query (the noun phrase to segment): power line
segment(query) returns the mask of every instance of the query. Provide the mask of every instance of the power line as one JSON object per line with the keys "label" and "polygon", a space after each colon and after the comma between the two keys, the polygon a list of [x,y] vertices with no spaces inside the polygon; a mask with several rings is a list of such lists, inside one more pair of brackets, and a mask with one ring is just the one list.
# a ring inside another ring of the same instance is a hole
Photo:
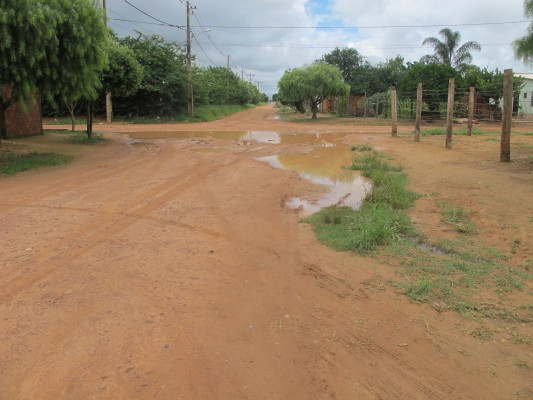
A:
{"label": "power line", "polygon": [[123,18],[109,18],[107,19],[118,21],[133,23],[154,25],[163,26],[173,27],[181,29],[185,29],[185,27],[183,26],[176,25],[164,23],[160,23],[152,22],[141,21],[131,20]]}
{"label": "power line", "polygon": [[[222,29],[374,29],[397,28],[415,28],[438,27],[451,27],[472,26],[495,25],[529,23],[533,22],[529,20],[522,20],[520,21],[487,22],[481,23],[444,24],[411,25],[385,25],[363,26],[238,26],[216,25],[210,25],[204,26],[205,28]],[[192,26],[196,28],[200,26]]]}
{"label": "power line", "polygon": [[137,10],[138,11],[152,19],[161,23],[165,25],[177,27],[177,26],[166,22],[154,17],[131,3],[127,0],[122,0],[126,3]]}

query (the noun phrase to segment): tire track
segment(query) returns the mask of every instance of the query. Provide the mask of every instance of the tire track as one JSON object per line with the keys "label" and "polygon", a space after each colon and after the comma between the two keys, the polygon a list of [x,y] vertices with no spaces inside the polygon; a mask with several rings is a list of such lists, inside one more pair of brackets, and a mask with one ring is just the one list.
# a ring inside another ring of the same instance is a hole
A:
{"label": "tire track", "polygon": [[[104,224],[100,221],[89,223],[79,228],[76,232],[80,237],[73,235],[79,241],[83,243],[83,247],[66,251],[62,256],[55,258],[56,250],[47,250],[37,254],[41,259],[35,266],[35,271],[16,276],[2,283],[0,298],[0,304],[5,302],[21,291],[29,287],[46,276],[85,254],[104,241],[119,233],[138,221],[137,217],[132,217],[133,212],[142,215],[151,213],[184,191],[195,185],[213,171],[211,165],[205,165],[200,167],[193,168],[192,175],[188,170],[176,177],[172,178],[173,182],[178,179],[181,181],[170,185],[166,182],[133,200],[131,202],[148,201],[147,205],[140,204],[131,208],[128,214],[122,214],[117,218]],[[183,175],[187,175],[184,181],[180,179]],[[81,234],[85,231],[90,233]]]}

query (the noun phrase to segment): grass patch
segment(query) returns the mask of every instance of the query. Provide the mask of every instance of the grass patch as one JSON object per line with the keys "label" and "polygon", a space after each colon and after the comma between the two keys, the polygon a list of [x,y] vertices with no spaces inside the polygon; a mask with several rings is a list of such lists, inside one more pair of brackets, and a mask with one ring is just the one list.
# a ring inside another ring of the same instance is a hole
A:
{"label": "grass patch", "polygon": [[319,239],[330,246],[338,250],[350,250],[362,254],[367,254],[375,250],[380,246],[390,244],[398,240],[404,235],[415,235],[409,216],[402,210],[413,205],[418,195],[406,189],[407,175],[401,172],[401,167],[391,165],[377,153],[370,155],[360,155],[350,168],[360,170],[363,175],[373,180],[373,189],[371,193],[366,199],[361,209],[357,211],[347,207],[329,207],[303,220],[312,224]]}
{"label": "grass patch", "polygon": [[[434,244],[421,243],[421,234],[416,232],[405,210],[413,205],[419,195],[406,189],[407,177],[400,166],[391,164],[384,156],[374,152],[357,154],[352,167],[373,181],[373,187],[359,212],[347,207],[330,207],[312,215],[302,221],[312,224],[319,240],[338,250],[349,250],[363,255],[374,254],[382,256],[387,263],[395,267],[398,279],[393,285],[401,292],[416,302],[434,304],[441,310],[453,310],[466,317],[498,319],[520,323],[533,322],[533,306],[518,306],[510,304],[508,292],[529,290],[533,276],[525,267],[511,268],[505,264],[511,257],[494,248],[482,246],[476,241],[463,235],[477,233],[477,228],[472,222],[467,209],[446,202],[440,203],[443,221],[453,226],[459,234],[456,239],[443,239]],[[488,332],[476,331],[472,335],[488,340]]]}
{"label": "grass patch", "polygon": [[97,133],[93,133],[92,137],[90,139],[86,132],[68,132],[66,136],[63,141],[70,144],[77,144],[90,145],[102,142],[106,140],[101,134]]}
{"label": "grass patch", "polygon": [[194,116],[189,116],[186,114],[180,114],[173,116],[151,117],[137,117],[131,118],[117,117],[116,121],[126,121],[135,124],[148,124],[169,123],[192,122],[207,122],[212,121],[255,107],[255,105],[249,104],[244,105],[204,105],[195,107]]}
{"label": "grass patch", "polygon": [[368,151],[372,151],[373,149],[373,147],[367,144],[359,144],[357,145],[353,145],[351,148],[352,151],[361,151],[359,152]]}
{"label": "grass patch", "polygon": [[384,203],[367,203],[358,212],[348,207],[330,207],[303,220],[313,225],[318,238],[328,245],[338,250],[350,250],[362,254],[368,254],[380,246],[388,244],[398,240],[402,235],[413,234],[413,229],[409,218],[405,212],[393,209]]}
{"label": "grass patch", "polygon": [[[446,135],[446,129],[441,127],[437,127],[435,128],[431,128],[422,130],[420,134],[423,136]],[[472,136],[478,136],[493,135],[495,132],[486,131],[482,131],[473,127],[472,132]],[[468,128],[459,128],[453,130],[453,135],[468,135]]]}
{"label": "grass patch", "polygon": [[55,153],[45,152],[36,152],[36,151],[18,154],[11,151],[4,153],[0,153],[0,173],[4,175],[11,175],[20,172],[47,166],[56,166],[69,162],[74,158],[71,156],[63,155]]}
{"label": "grass patch", "polygon": [[441,203],[439,204],[442,208],[443,218],[443,222],[444,222],[455,227],[456,231],[462,233],[471,235],[472,234],[477,234],[478,230],[475,224],[471,220],[468,212],[465,208],[456,206],[455,204],[447,203]]}

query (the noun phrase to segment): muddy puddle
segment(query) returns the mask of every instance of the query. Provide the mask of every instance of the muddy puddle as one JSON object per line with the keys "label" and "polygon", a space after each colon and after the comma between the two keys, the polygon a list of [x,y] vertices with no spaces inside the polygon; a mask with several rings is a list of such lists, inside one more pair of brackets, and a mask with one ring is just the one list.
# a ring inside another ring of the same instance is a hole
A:
{"label": "muddy puddle", "polygon": [[[212,137],[218,139],[251,141],[263,143],[286,145],[307,144],[313,147],[311,151],[306,153],[282,154],[257,158],[258,161],[265,162],[276,168],[296,171],[300,176],[313,182],[328,187],[328,191],[317,202],[298,197],[291,198],[287,201],[286,206],[297,209],[301,209],[304,215],[309,215],[331,205],[343,205],[358,209],[371,188],[370,183],[364,180],[357,171],[346,169],[351,163],[353,154],[349,145],[344,144],[343,139],[350,133],[328,133],[282,134],[271,131],[159,131],[155,132],[130,132],[126,133],[134,140],[175,138],[179,139]],[[224,151],[218,149],[193,149],[193,151]]]}
{"label": "muddy puddle", "polygon": [[331,205],[345,205],[358,210],[371,188],[370,183],[364,180],[357,171],[350,170],[346,168],[351,164],[352,152],[349,145],[338,143],[331,146],[317,146],[311,152],[303,154],[283,154],[258,158],[259,161],[266,162],[276,168],[296,171],[300,176],[313,182],[328,187],[328,191],[319,199],[313,202],[301,197],[293,197],[286,202],[286,206],[297,209],[302,209],[304,215],[309,215]]}

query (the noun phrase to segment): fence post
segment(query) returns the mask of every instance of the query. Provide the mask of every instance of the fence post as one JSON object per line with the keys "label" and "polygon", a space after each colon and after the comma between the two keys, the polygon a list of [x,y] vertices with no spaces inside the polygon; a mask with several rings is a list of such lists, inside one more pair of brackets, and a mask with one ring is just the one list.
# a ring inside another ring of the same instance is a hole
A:
{"label": "fence post", "polygon": [[379,116],[379,98],[376,98],[376,107],[375,118],[378,118]]}
{"label": "fence post", "polygon": [[503,96],[503,103],[502,124],[501,143],[500,162],[510,162],[511,158],[510,140],[512,121],[513,97],[513,73],[512,69],[504,69]]}
{"label": "fence post", "polygon": [[396,89],[395,87],[391,87],[391,105],[392,125],[392,136],[396,137],[397,135],[398,137],[397,130],[397,94]]}
{"label": "fence post", "polygon": [[365,99],[364,106],[364,118],[368,117],[367,116],[368,102],[367,98],[367,94],[365,91],[364,98]]}
{"label": "fence post", "polygon": [[417,90],[416,112],[415,127],[415,132],[414,141],[416,142],[420,142],[420,132],[421,122],[422,100],[422,89],[423,85],[422,83],[418,83]]}
{"label": "fence post", "polygon": [[467,135],[470,136],[472,135],[473,124],[474,106],[475,89],[474,87],[470,87],[469,97],[468,110],[468,131]]}
{"label": "fence post", "polygon": [[445,148],[450,149],[452,148],[452,143],[453,121],[453,117],[454,95],[454,91],[455,87],[454,82],[454,78],[450,78],[449,81],[448,95],[447,110],[447,120],[446,137],[446,141]]}

